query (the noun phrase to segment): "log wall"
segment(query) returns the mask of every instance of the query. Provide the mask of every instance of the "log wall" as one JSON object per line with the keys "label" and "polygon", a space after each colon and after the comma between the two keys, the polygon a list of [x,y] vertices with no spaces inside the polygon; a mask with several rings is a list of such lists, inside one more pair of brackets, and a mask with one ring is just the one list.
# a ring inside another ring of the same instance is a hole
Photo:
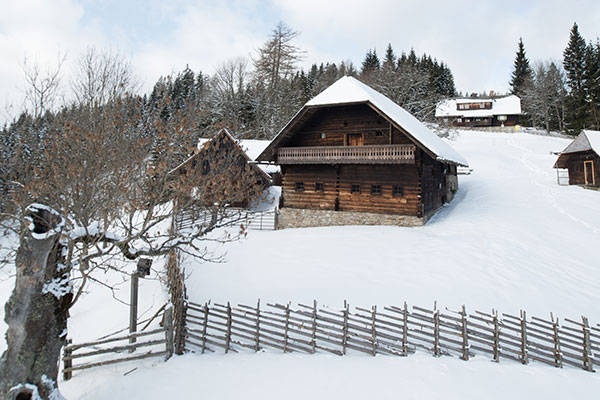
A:
{"label": "log wall", "polygon": [[595,185],[600,187],[600,157],[594,151],[586,151],[588,152],[573,153],[569,158],[567,163],[569,174],[569,185],[585,185],[585,175],[584,161],[593,161]]}
{"label": "log wall", "polygon": [[[328,107],[320,110],[294,134],[294,137],[284,146],[289,147],[320,146],[342,146],[347,145],[346,134],[362,134],[363,145],[399,144],[413,144],[407,137],[367,105],[356,105],[354,106]],[[325,134],[324,139],[321,134]]]}
{"label": "log wall", "polygon": [[[414,165],[314,165],[284,166],[282,172],[284,207],[393,214],[412,215],[417,216],[420,211],[420,197],[419,180],[417,169]],[[372,194],[372,185],[378,185],[382,193]],[[402,195],[392,193],[395,185],[402,188]],[[323,191],[317,191],[314,184],[322,183]],[[360,192],[352,192],[353,185],[359,185]],[[302,183],[305,190],[297,190],[297,183]]]}

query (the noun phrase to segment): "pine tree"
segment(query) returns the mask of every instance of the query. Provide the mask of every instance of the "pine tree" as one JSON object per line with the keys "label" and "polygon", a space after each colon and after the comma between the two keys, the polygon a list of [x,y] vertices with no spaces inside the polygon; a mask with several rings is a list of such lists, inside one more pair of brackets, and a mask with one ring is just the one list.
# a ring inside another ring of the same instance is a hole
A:
{"label": "pine tree", "polygon": [[570,35],[569,43],[563,53],[563,64],[565,71],[569,91],[567,99],[567,114],[566,123],[568,130],[573,133],[577,133],[586,125],[586,95],[584,85],[585,75],[586,43],[583,37],[579,33],[577,24],[574,23]]}
{"label": "pine tree", "polygon": [[510,83],[511,89],[511,93],[516,95],[522,97],[525,90],[531,83],[532,77],[532,71],[527,58],[522,38],[519,39],[518,48],[514,63],[514,70],[511,75],[511,79]]}
{"label": "pine tree", "polygon": [[378,57],[375,49],[372,50],[368,50],[367,54],[365,55],[365,59],[363,60],[361,74],[367,76],[380,70],[380,61]]}
{"label": "pine tree", "polygon": [[396,64],[397,58],[392,48],[391,44],[388,44],[388,46],[386,50],[385,58],[383,64],[383,69],[388,70],[393,70],[396,68]]}

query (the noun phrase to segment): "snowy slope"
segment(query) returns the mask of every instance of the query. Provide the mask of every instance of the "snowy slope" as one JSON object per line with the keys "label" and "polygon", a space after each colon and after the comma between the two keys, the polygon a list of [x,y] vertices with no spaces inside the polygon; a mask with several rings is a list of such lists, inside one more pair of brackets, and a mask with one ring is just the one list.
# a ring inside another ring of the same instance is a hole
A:
{"label": "snowy slope", "polygon": [[[494,309],[515,314],[523,307],[531,315],[547,317],[551,311],[560,317],[588,316],[593,324],[600,322],[600,272],[596,247],[600,241],[600,192],[557,185],[553,165],[556,159],[550,152],[563,150],[570,140],[523,134],[461,132],[452,146],[467,158],[474,173],[460,178],[458,196],[422,228],[379,227],[343,227],[296,229],[272,232],[251,231],[245,241],[215,246],[217,252],[227,252],[225,264],[200,264],[187,260],[188,294],[196,302],[212,301],[254,304],[259,296],[263,302],[309,302],[316,298],[320,303],[339,307],[345,299],[358,306],[399,304],[405,300],[411,305],[431,306],[436,299],[441,307],[457,308],[464,303],[469,311]],[[435,358],[422,352],[405,358],[353,354],[343,357],[321,354],[313,356],[269,353],[201,356],[192,354],[174,358],[166,363],[149,361],[80,372],[71,381],[59,383],[66,398],[99,399],[196,397],[229,399],[246,398],[277,399],[338,398],[357,399],[378,398],[451,399],[480,397],[490,399],[523,398],[570,398],[595,393],[600,384],[600,376],[573,368],[557,369],[537,363],[525,366],[507,360],[495,365],[482,356],[467,362],[448,357]],[[94,313],[104,320],[110,318],[108,296],[92,294],[75,309],[70,324],[72,335],[90,334],[84,325],[92,323]],[[157,292],[157,286],[150,283],[140,291],[146,304],[163,302],[164,296]]]}

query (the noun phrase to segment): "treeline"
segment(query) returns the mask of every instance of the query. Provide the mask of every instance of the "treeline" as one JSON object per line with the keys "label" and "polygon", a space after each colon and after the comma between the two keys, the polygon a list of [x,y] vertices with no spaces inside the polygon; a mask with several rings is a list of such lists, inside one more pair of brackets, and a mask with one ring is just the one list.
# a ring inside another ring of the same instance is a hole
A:
{"label": "treeline", "polygon": [[600,130],[600,43],[597,38],[595,43],[586,41],[579,32],[576,22],[571,29],[569,41],[563,53],[562,65],[555,61],[535,61],[532,66],[527,58],[523,41],[519,41],[510,83],[512,93],[521,97],[524,115],[523,123],[531,126],[544,128],[548,131],[553,130],[564,131],[571,134],[576,134],[583,129]]}
{"label": "treeline", "polygon": [[189,67],[173,76],[160,78],[149,97],[149,102],[154,103],[163,93],[174,101],[164,112],[167,117],[172,110],[193,109],[202,116],[198,127],[202,134],[209,135],[221,127],[226,127],[238,138],[272,139],[305,103],[341,77],[348,75],[356,77],[384,94],[422,120],[433,120],[436,104],[442,99],[456,94],[453,76],[448,66],[425,54],[418,56],[413,49],[407,54],[403,52],[397,57],[390,43],[381,61],[375,49],[367,51],[359,70],[351,61],[343,61],[338,64],[332,62],[313,64],[309,70],[298,70],[297,66],[305,54],[292,41],[299,34],[283,24],[279,24],[253,60],[242,58],[231,59],[220,65],[212,76],[193,71]]}

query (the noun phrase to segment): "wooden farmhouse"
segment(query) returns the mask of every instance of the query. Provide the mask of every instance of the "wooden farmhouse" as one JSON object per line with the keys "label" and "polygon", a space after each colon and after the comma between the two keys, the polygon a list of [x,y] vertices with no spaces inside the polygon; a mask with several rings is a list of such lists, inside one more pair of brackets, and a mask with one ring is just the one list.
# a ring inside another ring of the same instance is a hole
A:
{"label": "wooden farmhouse", "polygon": [[409,113],[386,97],[352,77],[343,77],[310,101],[301,109],[257,158],[258,162],[272,162],[281,166],[282,182],[282,198],[280,202],[279,228],[309,226],[364,224],[379,224],[412,226],[421,225],[444,203],[451,201],[457,189],[457,166],[467,166],[467,162],[445,142]]}
{"label": "wooden farmhouse", "polygon": [[521,113],[521,107],[520,98],[514,95],[503,97],[450,99],[443,101],[437,105],[436,110],[435,117],[441,124],[459,127],[480,127],[503,126],[514,126],[519,124],[519,120]]}
{"label": "wooden farmhouse", "polygon": [[271,183],[270,177],[255,163],[250,159],[244,150],[226,129],[222,129],[212,139],[201,142],[194,154],[172,171],[171,173],[179,182],[183,182],[188,188],[187,192],[197,200],[207,204],[228,204],[235,207],[247,207],[251,201],[257,199]]}
{"label": "wooden farmhouse", "polygon": [[584,130],[561,152],[554,166],[556,168],[568,169],[569,181],[569,185],[582,185],[596,187],[600,187],[600,131],[596,131]]}

